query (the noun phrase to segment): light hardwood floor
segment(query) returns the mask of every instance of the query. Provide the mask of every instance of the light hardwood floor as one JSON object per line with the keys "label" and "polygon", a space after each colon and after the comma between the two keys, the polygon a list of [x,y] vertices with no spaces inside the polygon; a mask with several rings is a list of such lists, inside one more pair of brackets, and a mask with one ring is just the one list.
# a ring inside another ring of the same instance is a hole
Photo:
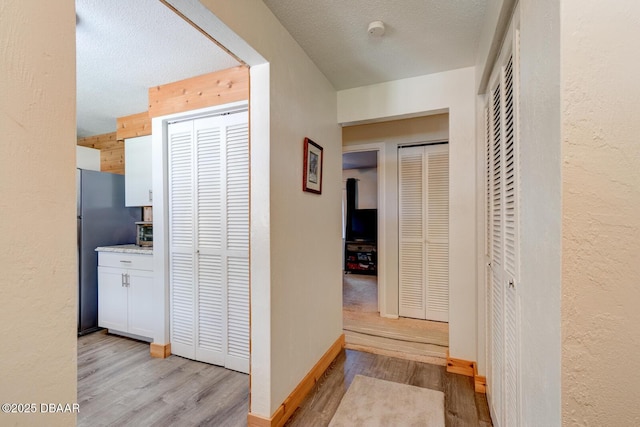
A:
{"label": "light hardwood floor", "polygon": [[[249,382],[247,375],[175,356],[164,359],[149,358],[149,344],[99,332],[78,338],[78,401],[80,405],[78,426],[247,426]],[[288,422],[288,426],[327,426],[352,380],[358,374],[443,391],[445,395],[446,425],[450,427],[459,426],[491,426],[485,395],[474,393],[472,378],[446,373],[445,367],[350,350],[346,350],[340,354]]]}
{"label": "light hardwood floor", "polygon": [[400,383],[441,391],[445,394],[445,426],[450,427],[463,427],[474,426],[488,427],[492,426],[485,394],[475,393],[472,378],[460,375],[447,373],[444,367],[435,365],[351,350],[347,350],[340,354],[325,374],[318,382],[286,425],[288,427],[323,427],[328,425],[354,377],[358,374]]}
{"label": "light hardwood floor", "polygon": [[204,363],[197,362],[176,356],[171,356],[166,359],[154,359],[149,356],[149,344],[108,334],[103,331],[78,338],[78,399],[80,410],[77,421],[80,426],[246,426],[248,409],[249,379],[247,375]]}
{"label": "light hardwood floor", "polygon": [[404,318],[392,319],[380,317],[378,310],[377,297],[378,289],[376,276],[352,274],[344,274],[343,279],[343,326],[347,348],[389,356],[445,366],[448,347],[448,323]]}

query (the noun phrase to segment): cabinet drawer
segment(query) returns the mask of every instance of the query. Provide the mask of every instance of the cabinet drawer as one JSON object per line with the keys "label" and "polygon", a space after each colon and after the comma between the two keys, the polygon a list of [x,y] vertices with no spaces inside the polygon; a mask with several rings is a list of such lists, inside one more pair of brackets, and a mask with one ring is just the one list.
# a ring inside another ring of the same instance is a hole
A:
{"label": "cabinet drawer", "polygon": [[106,267],[116,267],[130,269],[153,271],[153,255],[124,253],[108,252],[98,252],[98,265]]}

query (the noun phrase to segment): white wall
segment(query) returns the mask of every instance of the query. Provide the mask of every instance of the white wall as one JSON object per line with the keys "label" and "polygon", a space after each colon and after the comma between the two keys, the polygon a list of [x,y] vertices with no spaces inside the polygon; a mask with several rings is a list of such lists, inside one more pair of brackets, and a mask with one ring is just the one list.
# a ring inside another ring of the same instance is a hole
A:
{"label": "white wall", "polygon": [[[477,361],[477,302],[476,247],[476,197],[475,72],[472,67],[351,89],[338,92],[338,122],[342,124],[358,124],[449,111],[450,194],[450,313],[449,332],[451,357]],[[397,283],[397,264],[388,266],[386,279],[388,284]],[[390,176],[397,172],[393,154],[386,158]],[[387,218],[397,217],[397,210],[388,207],[386,212]],[[397,300],[387,302],[389,309],[397,306]],[[393,240],[390,236],[388,241],[390,246]]]}
{"label": "white wall", "polygon": [[560,10],[561,22],[562,209],[562,425],[640,426],[640,371],[636,368],[640,363],[640,162],[640,103],[640,84],[636,75],[640,64],[637,42],[640,38],[640,3],[636,1],[576,2],[564,1]]}
{"label": "white wall", "polygon": [[[336,93],[332,86],[262,2],[258,0],[203,0],[203,4],[226,26],[244,40],[240,41],[225,33],[217,40],[230,40],[227,46],[253,66],[257,63],[236,48],[244,41],[269,63],[251,71],[252,241],[252,314],[252,376],[251,413],[266,417],[271,416],[278,407],[342,332],[341,253],[341,189],[342,173],[340,129],[336,122]],[[301,188],[304,137],[309,137],[324,148],[324,172],[322,196],[303,192]],[[257,88],[255,70],[268,85]],[[259,117],[253,112],[256,107],[262,113]]]}
{"label": "white wall", "polygon": [[357,198],[356,209],[377,209],[378,207],[377,168],[359,168],[357,169],[346,169],[342,171],[343,184],[343,188],[346,188],[346,179],[353,178],[357,180]]}
{"label": "white wall", "polygon": [[560,425],[560,313],[561,193],[560,100],[559,3],[554,0],[522,0],[520,4],[520,119],[520,247],[521,271],[520,276],[521,335],[520,352],[523,419],[530,425]]}
{"label": "white wall", "polygon": [[100,150],[82,146],[76,145],[76,167],[82,169],[97,171],[100,171]]}
{"label": "white wall", "polygon": [[[76,403],[77,277],[75,204],[76,200],[75,165],[75,22],[73,2],[2,2],[0,22],[0,49],[2,56],[0,63],[0,128],[3,134],[0,150],[0,229],[3,247],[0,253],[0,265],[2,269],[0,308],[0,395],[2,403],[38,403],[64,403]],[[75,414],[0,414],[0,425],[75,425]]]}

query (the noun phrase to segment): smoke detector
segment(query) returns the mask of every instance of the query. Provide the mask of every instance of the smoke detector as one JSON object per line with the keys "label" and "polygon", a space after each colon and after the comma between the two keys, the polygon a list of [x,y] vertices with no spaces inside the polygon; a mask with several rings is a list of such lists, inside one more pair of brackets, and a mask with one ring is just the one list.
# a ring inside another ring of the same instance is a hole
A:
{"label": "smoke detector", "polygon": [[368,32],[371,36],[376,37],[380,37],[384,34],[385,30],[384,22],[380,21],[374,21],[369,24],[368,28]]}

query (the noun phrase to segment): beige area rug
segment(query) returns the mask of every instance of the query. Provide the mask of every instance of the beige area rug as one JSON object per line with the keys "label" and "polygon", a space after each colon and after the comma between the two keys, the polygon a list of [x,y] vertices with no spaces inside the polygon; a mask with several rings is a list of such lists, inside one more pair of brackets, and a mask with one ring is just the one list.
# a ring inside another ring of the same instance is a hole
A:
{"label": "beige area rug", "polygon": [[437,391],[373,378],[360,375],[356,375],[328,427],[385,427],[389,426],[402,427],[416,426],[445,427],[444,400],[444,393]]}

